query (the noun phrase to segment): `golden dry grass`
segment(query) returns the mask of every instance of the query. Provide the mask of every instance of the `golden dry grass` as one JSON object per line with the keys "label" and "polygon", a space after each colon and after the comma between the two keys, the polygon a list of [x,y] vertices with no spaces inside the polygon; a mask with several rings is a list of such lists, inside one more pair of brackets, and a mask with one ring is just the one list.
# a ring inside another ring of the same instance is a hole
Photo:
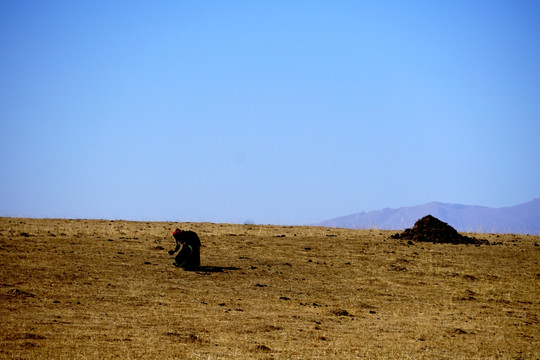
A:
{"label": "golden dry grass", "polygon": [[[0,218],[0,317],[0,358],[43,359],[151,358],[166,359],[534,359],[540,358],[540,236],[484,234],[480,236],[498,244],[489,246],[434,244],[410,244],[388,238],[393,232],[374,230],[352,230],[327,228],[185,223]],[[173,267],[171,258],[165,251],[173,247],[171,232],[176,227],[197,231],[203,244],[201,256],[205,271],[189,272]]]}

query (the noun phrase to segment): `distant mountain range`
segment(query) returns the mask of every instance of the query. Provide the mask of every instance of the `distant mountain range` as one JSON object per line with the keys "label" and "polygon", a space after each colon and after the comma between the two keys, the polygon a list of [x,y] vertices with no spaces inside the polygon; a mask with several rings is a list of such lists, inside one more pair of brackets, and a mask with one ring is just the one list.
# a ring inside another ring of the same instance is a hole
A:
{"label": "distant mountain range", "polygon": [[431,215],[447,223],[460,232],[505,233],[540,235],[540,198],[525,203],[510,207],[494,208],[435,202],[409,207],[403,207],[395,209],[387,208],[380,210],[368,212],[363,212],[319,222],[313,225],[318,226],[360,229],[402,230],[406,228],[411,228],[417,220],[427,215]]}

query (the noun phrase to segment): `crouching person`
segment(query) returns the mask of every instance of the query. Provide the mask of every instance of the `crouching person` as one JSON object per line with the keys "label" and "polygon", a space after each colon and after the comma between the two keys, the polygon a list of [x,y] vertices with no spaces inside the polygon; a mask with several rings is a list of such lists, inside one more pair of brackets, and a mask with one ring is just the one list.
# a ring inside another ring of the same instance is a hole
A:
{"label": "crouching person", "polygon": [[173,233],[173,236],[176,242],[176,246],[174,250],[170,250],[168,254],[173,255],[179,250],[181,251],[177,254],[173,263],[174,266],[181,267],[187,270],[199,268],[200,264],[200,251],[201,243],[199,238],[195,232],[191,231],[183,231],[177,228]]}

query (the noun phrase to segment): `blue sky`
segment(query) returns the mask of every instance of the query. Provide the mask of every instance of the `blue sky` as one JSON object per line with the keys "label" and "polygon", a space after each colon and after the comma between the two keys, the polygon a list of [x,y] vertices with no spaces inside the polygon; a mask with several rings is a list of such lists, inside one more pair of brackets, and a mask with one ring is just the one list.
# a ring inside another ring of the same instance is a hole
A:
{"label": "blue sky", "polygon": [[88,218],[290,224],[305,224],[362,211],[421,204],[432,201],[501,207],[514,205],[540,196],[540,2],[534,1],[140,1],[16,1],[0,1],[0,216]]}

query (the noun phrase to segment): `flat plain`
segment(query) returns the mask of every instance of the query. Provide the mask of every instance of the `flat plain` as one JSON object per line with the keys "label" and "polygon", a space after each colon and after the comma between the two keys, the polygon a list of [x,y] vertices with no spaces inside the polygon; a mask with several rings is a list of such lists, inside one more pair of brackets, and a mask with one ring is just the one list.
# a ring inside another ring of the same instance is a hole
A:
{"label": "flat plain", "polygon": [[[396,231],[356,230],[316,227],[90,220],[0,218],[0,358],[21,359],[397,359],[540,359],[540,236],[501,234],[466,234],[487,240],[492,244],[479,246],[405,242],[389,238]],[[200,271],[186,271],[174,267],[167,251],[175,247],[171,233],[176,227],[197,232],[202,242]]]}

